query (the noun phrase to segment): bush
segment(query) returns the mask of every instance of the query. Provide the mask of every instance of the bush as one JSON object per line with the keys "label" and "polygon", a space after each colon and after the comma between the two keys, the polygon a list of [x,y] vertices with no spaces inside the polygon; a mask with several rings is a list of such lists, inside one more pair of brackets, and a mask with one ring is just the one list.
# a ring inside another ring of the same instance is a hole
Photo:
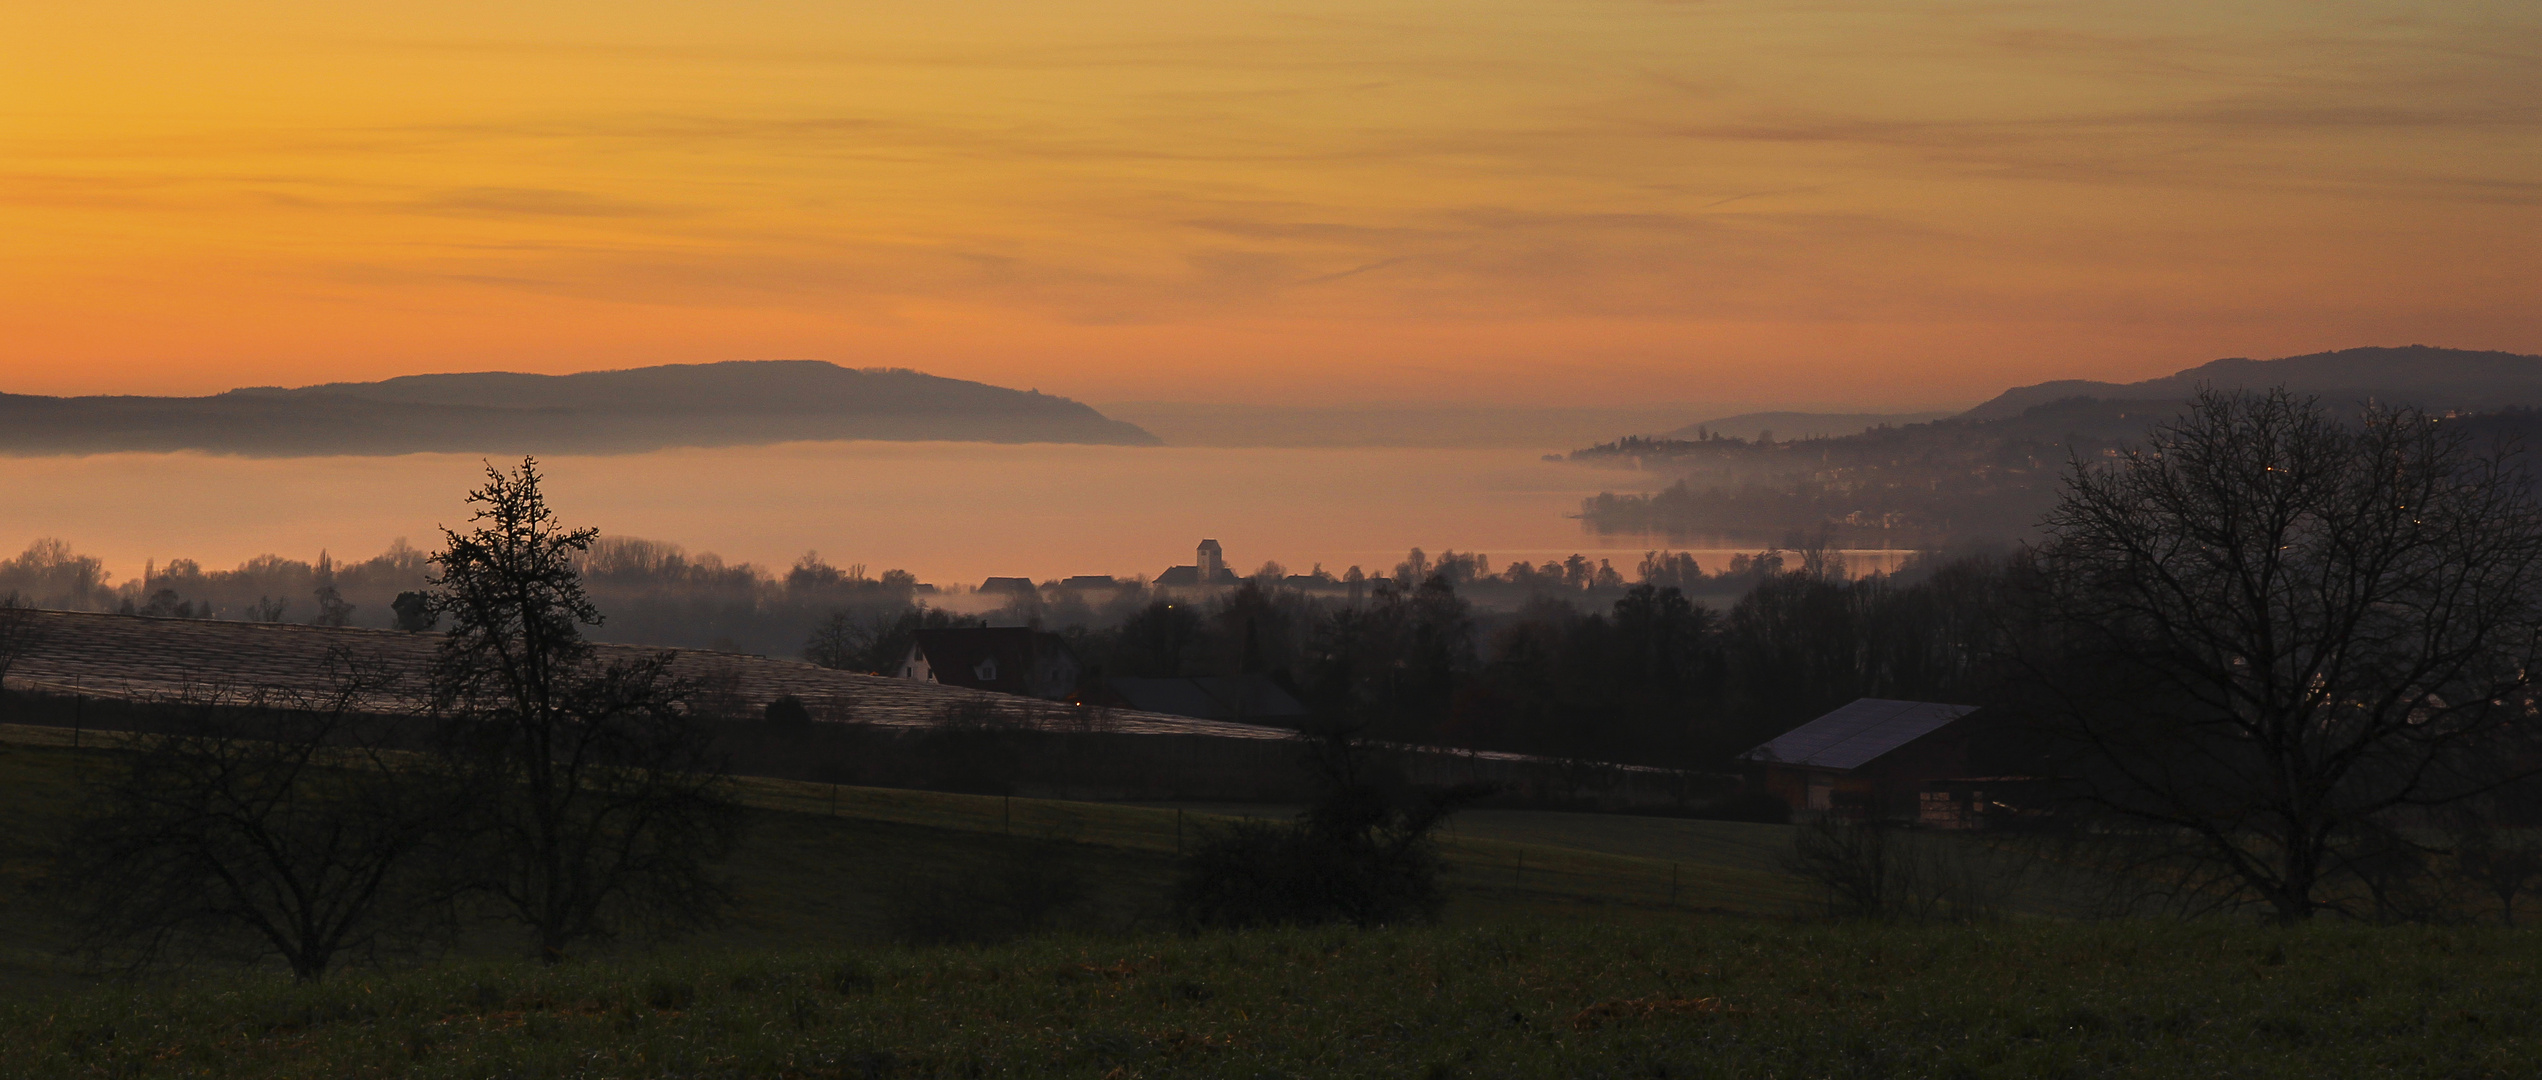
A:
{"label": "bush", "polygon": [[1187,926],[1225,928],[1346,922],[1359,926],[1435,921],[1445,900],[1435,853],[1428,843],[1398,844],[1372,838],[1321,834],[1305,822],[1273,824],[1243,821],[1201,844],[1187,860],[1175,897],[1176,913]]}
{"label": "bush", "polygon": [[1346,922],[1361,927],[1408,922],[1435,922],[1445,899],[1432,833],[1455,809],[1489,792],[1481,786],[1466,786],[1428,795],[1411,792],[1398,775],[1375,767],[1349,732],[1308,734],[1309,763],[1324,790],[1316,803],[1291,824],[1240,822],[1203,841],[1186,860],[1174,900],[1175,915],[1187,929]]}
{"label": "bush", "polygon": [[808,708],[800,698],[793,695],[784,695],[768,702],[763,711],[763,721],[772,728],[783,730],[797,730],[810,726],[813,718]]}

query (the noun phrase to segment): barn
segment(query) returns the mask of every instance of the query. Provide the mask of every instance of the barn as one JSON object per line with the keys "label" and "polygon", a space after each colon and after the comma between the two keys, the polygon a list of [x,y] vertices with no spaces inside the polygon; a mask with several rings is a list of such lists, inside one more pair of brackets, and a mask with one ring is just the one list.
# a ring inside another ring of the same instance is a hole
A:
{"label": "barn", "polygon": [[2009,747],[1974,706],[1863,697],[1740,755],[1750,784],[1778,795],[1802,817],[1833,815],[1852,819],[1883,818],[1938,828],[1977,828],[2014,811],[2037,781],[2027,776],[2001,774]]}

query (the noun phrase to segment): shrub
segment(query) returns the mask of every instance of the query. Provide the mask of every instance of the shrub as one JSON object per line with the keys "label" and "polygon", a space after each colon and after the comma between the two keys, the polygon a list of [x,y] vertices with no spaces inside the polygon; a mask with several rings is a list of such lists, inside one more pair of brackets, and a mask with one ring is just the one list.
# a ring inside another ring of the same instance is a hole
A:
{"label": "shrub", "polygon": [[1318,801],[1292,823],[1240,822],[1204,841],[1187,857],[1174,899],[1174,914],[1189,929],[1346,922],[1359,926],[1435,921],[1445,898],[1432,832],[1457,808],[1487,793],[1485,787],[1467,786],[1427,795],[1410,791],[1397,774],[1377,768],[1348,731],[1307,735],[1309,762],[1323,789]]}
{"label": "shrub", "polygon": [[783,695],[767,703],[764,710],[764,721],[773,728],[786,729],[797,729],[808,726],[812,721],[812,716],[808,708],[800,698],[793,695]]}

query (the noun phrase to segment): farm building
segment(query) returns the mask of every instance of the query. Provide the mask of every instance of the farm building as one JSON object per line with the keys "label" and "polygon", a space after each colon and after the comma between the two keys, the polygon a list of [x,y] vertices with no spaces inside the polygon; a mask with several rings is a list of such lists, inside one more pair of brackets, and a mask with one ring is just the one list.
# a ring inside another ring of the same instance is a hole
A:
{"label": "farm building", "polygon": [[908,679],[1051,700],[1067,699],[1075,693],[1079,679],[1079,665],[1059,635],[1024,627],[920,629],[899,674]]}
{"label": "farm building", "polygon": [[1305,723],[1309,711],[1277,683],[1262,675],[1177,678],[1112,678],[1104,681],[1105,704],[1168,715],[1295,727]]}
{"label": "farm building", "polygon": [[1883,817],[1938,828],[1977,828],[1998,812],[2012,810],[2013,795],[2036,785],[2036,779],[2022,776],[1979,774],[2000,772],[2006,749],[1972,706],[1863,697],[1740,755],[1752,784],[1778,795],[1803,816]]}

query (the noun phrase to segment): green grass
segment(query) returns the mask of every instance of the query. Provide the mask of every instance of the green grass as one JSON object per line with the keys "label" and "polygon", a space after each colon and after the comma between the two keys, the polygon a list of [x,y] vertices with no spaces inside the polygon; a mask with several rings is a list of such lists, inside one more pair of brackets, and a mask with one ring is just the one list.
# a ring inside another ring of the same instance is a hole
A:
{"label": "green grass", "polygon": [[0,1008],[0,1075],[15,1077],[992,1077],[1331,1076],[1350,1077],[2527,1077],[2542,1058],[2542,937],[2496,929],[2320,926],[2288,931],[2217,925],[2029,922],[1989,928],[1813,926],[1706,917],[1663,928],[1571,924],[1042,941],[993,948],[692,956],[537,967],[484,963],[339,978],[316,988],[235,975]]}
{"label": "green grass", "polygon": [[[0,1007],[0,1077],[705,1077],[1058,1076],[2162,1077],[2531,1076],[2542,1057],[2542,937],[2503,929],[2019,921],[1980,927],[1821,926],[1765,917],[1805,910],[1811,894],[1779,869],[1789,829],[1732,823],[1492,810],[1462,815],[1446,845],[1455,897],[1442,927],[1173,937],[1160,919],[1177,843],[1177,809],[743,780],[739,790],[755,811],[748,842],[729,866],[738,901],[730,923],[671,947],[590,949],[555,970],[524,963],[513,935],[471,939],[457,958],[414,968],[344,968],[319,987],[295,987],[272,971],[196,968],[132,985],[102,982],[59,957],[60,933],[26,895],[48,831],[77,797],[76,775],[104,756],[49,729],[0,729]],[[1082,874],[1093,893],[1064,936],[998,946],[913,950],[884,941],[895,890],[911,880],[986,874],[1024,859],[1058,860]],[[1279,814],[1278,808],[1182,808],[1182,843],[1234,813]]]}
{"label": "green grass", "polygon": [[[896,893],[910,882],[988,874],[1029,857],[1072,868],[1088,887],[1088,900],[1065,924],[1079,933],[1137,933],[1162,926],[1178,846],[1193,844],[1233,815],[1151,806],[996,797],[745,778],[737,782],[739,794],[755,810],[745,844],[726,868],[738,898],[728,923],[679,944],[694,951],[853,948],[883,943]],[[1598,815],[1479,810],[1461,819],[1443,845],[1453,897],[1446,918],[1451,925],[1484,925],[1570,917],[1639,924],[1678,921],[1700,911],[1784,917],[1807,907],[1809,891],[1774,867],[1789,835],[1782,827]],[[53,993],[92,984],[96,977],[62,955],[63,932],[27,891],[43,859],[43,843],[78,797],[77,774],[109,765],[93,731],[76,750],[64,729],[0,725],[0,811],[12,825],[0,838],[0,993]],[[497,931],[464,942],[463,953],[507,958],[517,943]],[[1224,810],[1285,815],[1286,808]]]}

